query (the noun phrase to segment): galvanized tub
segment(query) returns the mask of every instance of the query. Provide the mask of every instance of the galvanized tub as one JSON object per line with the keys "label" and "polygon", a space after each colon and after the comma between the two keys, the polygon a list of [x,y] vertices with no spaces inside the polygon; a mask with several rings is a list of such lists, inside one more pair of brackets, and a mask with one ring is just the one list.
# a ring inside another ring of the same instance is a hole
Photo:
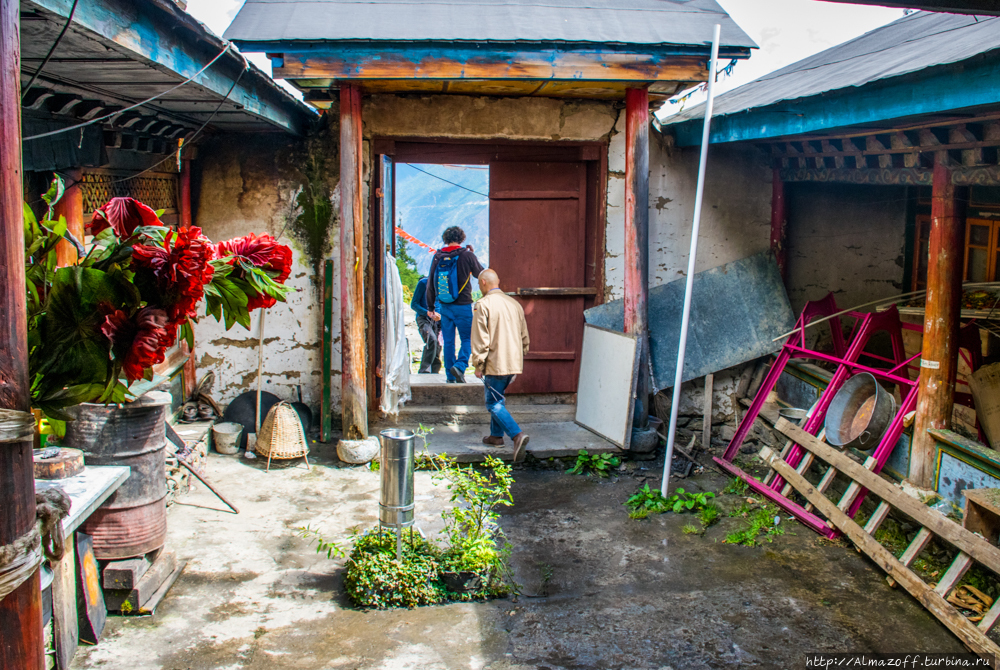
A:
{"label": "galvanized tub", "polygon": [[853,447],[863,451],[869,451],[877,445],[896,413],[896,404],[893,396],[878,383],[874,376],[868,373],[860,373],[848,379],[834,397],[828,409],[824,424],[826,441],[833,445],[841,447]]}
{"label": "galvanized tub", "polygon": [[131,467],[130,476],[84,524],[80,530],[92,536],[95,556],[103,560],[120,559],[143,555],[163,547],[167,531],[166,515],[165,428],[165,413],[170,404],[170,394],[151,391],[135,401],[121,406],[86,404],[67,409],[76,419],[68,423],[64,445],[83,450],[86,465],[115,465]]}
{"label": "galvanized tub", "polygon": [[379,509],[380,524],[387,527],[406,527],[412,525],[414,520],[414,433],[404,429],[389,429],[380,432],[381,442],[380,459],[381,489]]}

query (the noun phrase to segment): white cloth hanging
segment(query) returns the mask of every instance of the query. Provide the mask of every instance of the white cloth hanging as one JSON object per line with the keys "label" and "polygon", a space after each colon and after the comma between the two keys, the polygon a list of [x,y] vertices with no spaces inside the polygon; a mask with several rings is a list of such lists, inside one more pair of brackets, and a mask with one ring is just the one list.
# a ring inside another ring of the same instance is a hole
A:
{"label": "white cloth hanging", "polygon": [[386,414],[397,415],[400,407],[411,398],[410,387],[410,379],[409,350],[405,332],[405,313],[406,305],[403,295],[402,285],[395,259],[391,254],[385,253],[385,320],[383,389],[380,408]]}

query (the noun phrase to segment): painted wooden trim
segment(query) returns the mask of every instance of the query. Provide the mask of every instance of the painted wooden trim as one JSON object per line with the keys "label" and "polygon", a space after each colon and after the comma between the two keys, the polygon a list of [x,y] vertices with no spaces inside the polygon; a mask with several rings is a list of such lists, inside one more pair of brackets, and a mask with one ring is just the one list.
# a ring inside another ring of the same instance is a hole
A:
{"label": "painted wooden trim", "polygon": [[[75,30],[89,33],[100,42],[114,45],[137,56],[136,60],[143,61],[162,72],[185,79],[194,75],[217,55],[225,43],[206,34],[203,39],[193,39],[186,30],[179,30],[149,3],[130,0],[89,0],[78,3],[73,20]],[[252,76],[244,76],[228,99],[248,113],[287,131],[303,135],[311,115],[307,108],[290,98],[259,71]],[[236,53],[224,57],[192,82],[189,86],[199,86],[219,96],[225,96],[244,65],[243,59]],[[30,0],[26,4],[55,15],[57,21],[65,21],[73,4],[73,0]]]}
{"label": "painted wooden trim", "polygon": [[707,77],[706,56],[699,54],[678,54],[673,51],[551,48],[543,49],[485,48],[481,45],[423,46],[419,45],[379,46],[353,46],[312,53],[284,52],[272,75],[277,78],[296,79],[429,79],[448,80],[483,79],[605,81],[705,81]]}
{"label": "painted wooden trim", "polygon": [[[711,143],[719,143],[787,137],[806,133],[961,109],[1000,102],[1000,88],[995,84],[1000,78],[1000,59],[976,59],[929,68],[916,73],[791,101],[785,101],[757,109],[728,115],[718,113],[712,120]],[[693,119],[671,126],[678,146],[698,146],[701,142],[702,119]]]}

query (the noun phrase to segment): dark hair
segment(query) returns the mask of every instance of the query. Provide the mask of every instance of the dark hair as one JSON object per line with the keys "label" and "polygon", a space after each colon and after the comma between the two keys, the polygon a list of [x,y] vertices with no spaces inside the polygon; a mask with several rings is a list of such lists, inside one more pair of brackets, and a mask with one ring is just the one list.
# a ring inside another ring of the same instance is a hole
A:
{"label": "dark hair", "polygon": [[448,228],[443,232],[442,237],[443,242],[447,244],[460,244],[467,238],[464,232],[459,226],[453,226]]}

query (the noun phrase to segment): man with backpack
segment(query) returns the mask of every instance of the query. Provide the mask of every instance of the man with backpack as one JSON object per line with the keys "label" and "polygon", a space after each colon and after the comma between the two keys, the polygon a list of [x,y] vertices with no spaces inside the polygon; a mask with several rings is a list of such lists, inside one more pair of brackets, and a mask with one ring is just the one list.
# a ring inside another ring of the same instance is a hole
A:
{"label": "man with backpack", "polygon": [[[473,315],[471,278],[479,276],[483,268],[471,245],[461,246],[467,237],[461,227],[453,226],[446,229],[441,237],[445,245],[433,257],[426,289],[426,303],[429,309],[427,317],[440,321],[444,347],[444,363],[448,383],[465,383],[464,373],[468,365],[471,352],[471,332]],[[457,330],[460,342],[460,347],[457,357],[455,350],[455,334]],[[430,311],[430,306],[435,306],[440,312]]]}

